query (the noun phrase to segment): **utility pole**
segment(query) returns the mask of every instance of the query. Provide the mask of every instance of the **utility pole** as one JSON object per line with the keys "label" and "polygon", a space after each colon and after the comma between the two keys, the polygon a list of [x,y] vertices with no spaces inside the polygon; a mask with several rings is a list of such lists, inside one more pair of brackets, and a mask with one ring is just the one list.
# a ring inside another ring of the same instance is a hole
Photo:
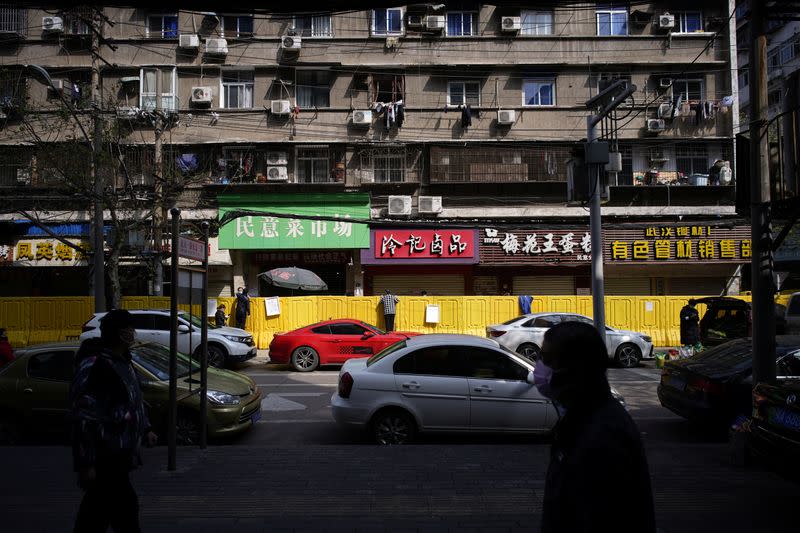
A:
{"label": "utility pole", "polygon": [[154,275],[153,290],[153,296],[162,296],[164,283],[163,272],[163,227],[167,217],[167,209],[164,203],[162,139],[163,125],[161,118],[161,97],[162,71],[157,67],[155,84],[156,94],[154,128],[154,192],[155,208],[153,212]]}
{"label": "utility pole", "polygon": [[775,344],[776,326],[775,322],[773,262],[770,203],[771,198],[769,168],[767,74],[766,55],[767,42],[765,28],[765,2],[755,1],[750,3],[750,30],[751,34],[749,63],[750,91],[750,169],[752,258],[751,262],[752,292],[752,324],[753,382],[773,382],[776,376]]}
{"label": "utility pole", "polygon": [[98,170],[102,146],[103,127],[101,110],[102,98],[100,87],[99,58],[100,35],[103,27],[103,18],[93,12],[91,22],[94,27],[91,33],[91,54],[92,58],[91,73],[91,91],[93,126],[93,153],[90,164],[90,174],[93,184],[94,207],[92,228],[93,248],[93,282],[92,287],[95,300],[95,312],[102,312],[106,311],[105,286],[104,250],[104,203],[103,199],[104,191],[103,174]]}

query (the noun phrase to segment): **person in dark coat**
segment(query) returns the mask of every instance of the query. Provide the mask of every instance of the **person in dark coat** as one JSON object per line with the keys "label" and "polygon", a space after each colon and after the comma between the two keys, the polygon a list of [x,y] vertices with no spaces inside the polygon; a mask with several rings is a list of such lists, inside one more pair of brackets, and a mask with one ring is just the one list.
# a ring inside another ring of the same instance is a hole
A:
{"label": "person in dark coat", "polygon": [[240,329],[245,329],[246,322],[247,318],[250,314],[250,299],[244,287],[239,287],[236,297],[236,327]]}
{"label": "person in dark coat", "polygon": [[[577,533],[607,530],[617,533],[652,533],[656,532],[653,500],[648,464],[638,428],[623,406],[612,396],[606,373],[608,359],[605,345],[596,329],[592,325],[576,322],[567,322],[551,327],[545,335],[541,352],[541,359],[535,366],[534,381],[541,394],[551,399],[559,412],[559,420],[555,426],[550,462],[546,476],[543,508],[542,533]],[[619,495],[624,495],[625,510],[620,512]]]}
{"label": "person in dark coat", "polygon": [[137,375],[132,365],[129,349],[135,338],[133,316],[128,311],[116,309],[109,312],[100,321],[100,338],[87,339],[81,345],[76,355],[74,376],[70,387],[73,457],[74,468],[78,475],[78,485],[84,492],[74,527],[76,533],[106,531],[110,525],[116,532],[140,532],[138,498],[129,478],[129,472],[141,465],[140,444],[153,446],[158,437],[151,431]]}
{"label": "person in dark coat", "polygon": [[5,328],[0,328],[0,368],[10,363],[14,360],[14,356],[13,349],[8,339]]}
{"label": "person in dark coat", "polygon": [[695,351],[701,349],[699,330],[699,314],[696,308],[697,301],[691,298],[687,304],[680,310],[680,341],[684,349],[685,355],[693,355]]}

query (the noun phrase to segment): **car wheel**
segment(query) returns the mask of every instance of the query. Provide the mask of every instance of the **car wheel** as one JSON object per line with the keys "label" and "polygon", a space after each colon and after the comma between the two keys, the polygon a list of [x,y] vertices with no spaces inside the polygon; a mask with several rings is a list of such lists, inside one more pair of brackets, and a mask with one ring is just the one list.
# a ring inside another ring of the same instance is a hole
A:
{"label": "car wheel", "polygon": [[407,444],[413,441],[416,431],[416,426],[414,421],[411,416],[404,412],[399,410],[387,410],[378,413],[373,420],[372,425],[372,430],[373,436],[377,444],[384,445],[396,445]]}
{"label": "car wheel", "polygon": [[219,368],[225,368],[225,353],[223,349],[217,346],[213,345],[208,345],[208,366]]}
{"label": "car wheel", "polygon": [[294,369],[300,372],[310,372],[315,370],[319,365],[319,354],[313,348],[306,346],[302,346],[297,348],[292,352],[291,363]]}
{"label": "car wheel", "polygon": [[178,445],[195,445],[199,444],[200,429],[200,425],[196,415],[185,413],[178,413],[176,424],[176,441]]}
{"label": "car wheel", "polygon": [[538,361],[540,354],[540,348],[536,344],[530,343],[525,343],[520,345],[517,349],[517,353],[528,359],[532,361]]}
{"label": "car wheel", "polygon": [[626,343],[618,346],[615,356],[615,360],[618,365],[624,368],[633,368],[639,365],[642,355],[640,348],[634,344]]}

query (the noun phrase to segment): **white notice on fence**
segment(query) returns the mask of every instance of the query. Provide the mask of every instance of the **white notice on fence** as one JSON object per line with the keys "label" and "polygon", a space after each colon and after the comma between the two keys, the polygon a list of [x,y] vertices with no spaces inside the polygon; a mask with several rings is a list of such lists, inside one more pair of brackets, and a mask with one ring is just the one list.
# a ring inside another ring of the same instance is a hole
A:
{"label": "white notice on fence", "polygon": [[279,297],[269,297],[265,299],[265,308],[267,316],[273,316],[280,315],[280,304]]}
{"label": "white notice on fence", "polygon": [[440,320],[440,309],[439,305],[426,305],[425,322],[428,323],[438,323]]}
{"label": "white notice on fence", "polygon": [[218,303],[217,305],[217,300],[215,299],[208,299],[207,302],[207,314],[210,318],[210,316],[215,316]]}
{"label": "white notice on fence", "polygon": [[645,308],[646,312],[652,312],[654,308],[653,302],[651,301],[646,301],[645,304]]}

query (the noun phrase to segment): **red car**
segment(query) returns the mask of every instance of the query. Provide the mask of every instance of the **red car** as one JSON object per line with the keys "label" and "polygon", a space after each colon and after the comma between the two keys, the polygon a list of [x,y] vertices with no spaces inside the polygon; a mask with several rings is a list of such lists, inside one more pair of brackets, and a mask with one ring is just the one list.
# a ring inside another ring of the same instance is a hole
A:
{"label": "red car", "polygon": [[351,319],[339,319],[316,323],[287,333],[275,335],[269,347],[270,363],[290,363],[296,371],[307,372],[315,370],[321,364],[340,364],[352,358],[368,357],[397,342],[420,334],[412,332],[385,332],[367,323]]}

